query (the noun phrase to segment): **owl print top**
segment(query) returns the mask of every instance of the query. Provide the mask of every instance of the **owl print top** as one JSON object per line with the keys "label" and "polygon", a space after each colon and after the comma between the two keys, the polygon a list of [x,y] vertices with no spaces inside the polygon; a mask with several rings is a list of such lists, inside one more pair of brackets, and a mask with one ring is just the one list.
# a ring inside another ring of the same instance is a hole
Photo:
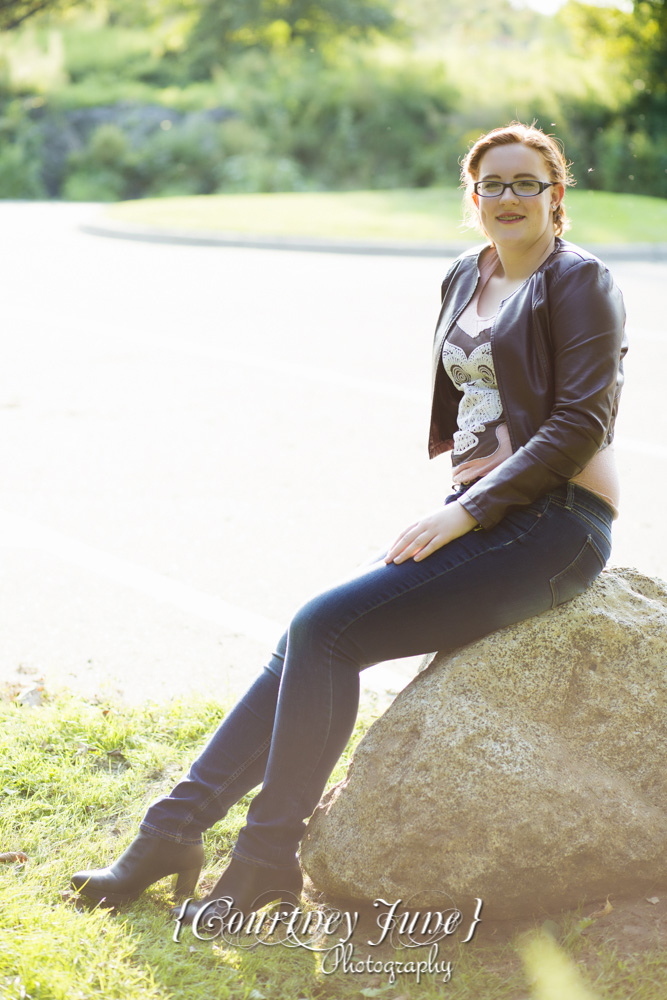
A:
{"label": "owl print top", "polygon": [[453,482],[457,484],[468,482],[486,474],[511,455],[512,450],[506,424],[503,419],[502,405],[496,380],[490,335],[495,316],[479,317],[477,305],[481,291],[496,267],[498,258],[491,253],[481,267],[481,279],[475,294],[444,342],[442,352],[443,365],[449,377],[462,394],[459,404],[452,456]]}

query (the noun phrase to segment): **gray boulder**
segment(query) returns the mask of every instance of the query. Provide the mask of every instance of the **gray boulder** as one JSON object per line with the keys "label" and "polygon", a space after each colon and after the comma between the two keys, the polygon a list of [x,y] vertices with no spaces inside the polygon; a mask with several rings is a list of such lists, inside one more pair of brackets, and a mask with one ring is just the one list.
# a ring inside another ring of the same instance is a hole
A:
{"label": "gray boulder", "polygon": [[357,749],[345,780],[327,793],[311,819],[302,846],[302,863],[317,888],[332,896],[360,900],[418,900],[421,906],[440,906],[444,892],[462,909],[482,897],[485,917],[501,919],[568,908],[605,896],[646,893],[667,881],[667,585],[628,568],[606,571],[586,593],[559,608],[493,634],[450,655],[437,655],[371,728]]}

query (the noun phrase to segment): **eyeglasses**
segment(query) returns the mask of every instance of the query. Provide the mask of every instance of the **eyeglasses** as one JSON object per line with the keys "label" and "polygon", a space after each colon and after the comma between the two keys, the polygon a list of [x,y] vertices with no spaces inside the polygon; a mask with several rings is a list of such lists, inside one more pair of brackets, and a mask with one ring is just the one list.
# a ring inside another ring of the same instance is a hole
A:
{"label": "eyeglasses", "polygon": [[544,182],[527,178],[508,182],[503,182],[496,180],[490,180],[478,181],[474,183],[474,192],[481,197],[493,198],[499,197],[508,186],[517,197],[534,197],[541,193],[547,188],[559,182]]}

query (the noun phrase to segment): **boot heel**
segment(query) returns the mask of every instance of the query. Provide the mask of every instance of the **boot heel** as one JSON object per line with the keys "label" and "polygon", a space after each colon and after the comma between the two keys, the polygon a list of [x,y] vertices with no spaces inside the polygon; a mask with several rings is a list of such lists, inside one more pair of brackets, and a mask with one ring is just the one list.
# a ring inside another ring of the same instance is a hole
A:
{"label": "boot heel", "polygon": [[201,873],[201,866],[197,866],[180,872],[177,875],[173,891],[175,896],[193,896]]}

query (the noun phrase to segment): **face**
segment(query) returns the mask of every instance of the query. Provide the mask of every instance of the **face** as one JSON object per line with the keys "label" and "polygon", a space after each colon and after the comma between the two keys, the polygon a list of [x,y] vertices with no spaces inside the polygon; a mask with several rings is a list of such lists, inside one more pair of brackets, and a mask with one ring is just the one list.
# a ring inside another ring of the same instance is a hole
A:
{"label": "face", "polygon": [[[553,210],[559,205],[564,193],[563,184],[545,188],[541,194],[529,197],[521,197],[514,194],[510,188],[506,188],[500,196],[492,198],[473,196],[484,231],[496,245],[527,250],[554,237]],[[539,151],[518,142],[506,145],[493,147],[481,157],[478,180],[496,179],[506,182],[527,178],[548,182],[550,178],[547,163]]]}

